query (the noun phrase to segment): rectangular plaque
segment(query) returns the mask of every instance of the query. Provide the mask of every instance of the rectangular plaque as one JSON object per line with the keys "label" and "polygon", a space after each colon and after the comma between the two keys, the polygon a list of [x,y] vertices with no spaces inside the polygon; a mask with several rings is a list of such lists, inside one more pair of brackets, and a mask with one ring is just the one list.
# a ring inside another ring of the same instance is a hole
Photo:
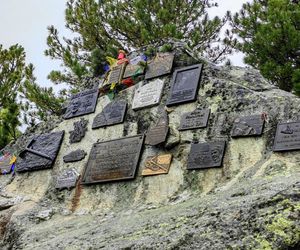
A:
{"label": "rectangular plaque", "polygon": [[192,112],[185,113],[182,115],[180,125],[178,130],[186,130],[190,129],[203,128],[207,126],[208,120],[210,113],[210,109],[197,109]]}
{"label": "rectangular plaque", "polygon": [[120,83],[123,77],[124,72],[126,64],[127,63],[123,63],[121,64],[116,66],[111,69],[113,70],[111,70],[107,84],[118,83]]}
{"label": "rectangular plaque", "polygon": [[150,62],[147,66],[147,68],[145,78],[147,80],[157,77],[162,76],[168,74],[170,74],[172,70],[174,58],[174,55],[169,53],[158,53],[154,60]]}
{"label": "rectangular plaque", "polygon": [[74,169],[71,169],[64,171],[61,175],[56,178],[56,184],[55,188],[58,189],[68,188],[69,189],[76,186],[76,183],[79,177],[79,173]]}
{"label": "rectangular plaque", "polygon": [[187,169],[191,170],[194,169],[202,169],[214,167],[221,167],[225,151],[225,141],[221,141],[219,142],[197,143],[192,143],[191,148],[191,150],[188,158]]}
{"label": "rectangular plaque", "polygon": [[279,123],[277,126],[276,134],[274,142],[273,151],[285,151],[296,150],[300,150],[300,121],[296,121],[296,122],[283,123]]}
{"label": "rectangular plaque", "polygon": [[238,117],[234,120],[233,129],[232,127],[231,136],[234,137],[255,136],[258,136],[262,134],[264,123],[264,117],[261,115],[249,115],[251,116]]}
{"label": "rectangular plaque", "polygon": [[132,64],[128,64],[130,65],[127,65],[125,70],[123,78],[125,78],[123,79],[131,77],[135,76],[138,76],[144,74],[145,68],[140,65],[136,64],[137,65]]}
{"label": "rectangular plaque", "polygon": [[169,171],[170,166],[171,162],[172,156],[171,154],[161,154],[163,155],[150,156],[146,158],[145,167],[142,172],[142,176],[156,175],[163,174],[167,174]]}
{"label": "rectangular plaque", "polygon": [[89,159],[84,172],[82,182],[84,184],[89,184],[112,181],[131,179],[134,179],[140,156],[143,144],[144,139],[144,135],[135,135],[137,136],[127,137],[123,138],[104,142],[95,143],[92,148],[90,154]]}
{"label": "rectangular plaque", "polygon": [[169,106],[194,101],[196,100],[198,92],[199,84],[201,76],[202,68],[202,64],[198,64],[191,66],[187,67],[176,70],[173,74],[172,82],[169,96],[166,105]]}

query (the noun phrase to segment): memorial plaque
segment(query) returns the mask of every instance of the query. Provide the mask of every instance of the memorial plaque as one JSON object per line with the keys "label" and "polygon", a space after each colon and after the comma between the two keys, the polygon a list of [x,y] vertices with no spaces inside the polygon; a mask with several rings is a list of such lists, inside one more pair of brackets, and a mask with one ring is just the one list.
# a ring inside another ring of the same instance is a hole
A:
{"label": "memorial plaque", "polygon": [[73,151],[63,157],[63,161],[66,163],[70,162],[74,162],[81,161],[83,159],[84,159],[87,154],[84,150],[79,149],[74,151]]}
{"label": "memorial plaque", "polygon": [[153,106],[159,103],[161,99],[162,93],[164,86],[164,80],[157,79],[153,81],[152,81],[145,85],[138,88],[135,92],[132,104],[132,109],[135,110],[142,108],[147,107]]}
{"label": "memorial plaque", "polygon": [[11,173],[12,169],[12,165],[15,163],[16,159],[16,157],[8,153],[0,157],[0,173],[3,174],[7,174]]}
{"label": "memorial plaque", "polygon": [[167,174],[169,171],[170,166],[171,162],[172,156],[171,154],[164,154],[160,155],[152,156],[146,158],[145,167],[142,172],[142,176],[156,175],[163,174]]}
{"label": "memorial plaque", "polygon": [[79,93],[72,96],[71,98],[65,114],[63,118],[68,119],[75,117],[92,113],[95,111],[98,95],[98,89],[91,89]]}
{"label": "memorial plaque", "polygon": [[138,64],[134,65],[135,64],[130,64],[128,65],[127,65],[125,70],[123,78],[125,78],[123,79],[131,77],[135,76],[138,76],[144,74],[145,68],[142,66]]}
{"label": "memorial plaque", "polygon": [[277,126],[276,134],[274,142],[273,151],[285,151],[296,150],[300,150],[300,121],[295,121],[297,122],[283,123],[279,123]]}
{"label": "memorial plaque", "polygon": [[166,105],[169,106],[188,102],[195,101],[197,97],[200,79],[201,78],[202,66],[201,64],[196,64],[198,65],[194,65],[176,70],[173,74],[172,82],[169,96]]}
{"label": "memorial plaque", "polygon": [[169,129],[169,125],[168,114],[164,110],[162,114],[161,116],[158,120],[155,125],[149,128],[146,135],[145,144],[151,145],[154,146],[162,143],[166,141],[167,136]]}
{"label": "memorial plaque", "polygon": [[192,169],[202,169],[214,167],[221,167],[225,151],[225,141],[220,141],[220,142],[198,143],[192,143],[191,148],[191,150],[188,158],[187,169],[191,170]]}
{"label": "memorial plaque", "polygon": [[69,169],[65,171],[61,175],[56,178],[56,184],[55,188],[58,189],[62,189],[66,188],[69,189],[76,186],[76,183],[80,175],[79,174],[75,169]]}
{"label": "memorial plaque", "polygon": [[233,137],[252,136],[257,136],[262,134],[264,123],[264,119],[262,115],[252,115],[250,116],[239,117],[234,120],[234,122],[233,127],[231,132],[231,136]]}
{"label": "memorial plaque", "polygon": [[102,112],[95,117],[92,126],[93,129],[112,125],[123,123],[126,111],[127,105],[128,104],[124,101],[120,100],[121,101],[114,101],[105,106]]}
{"label": "memorial plaque", "polygon": [[157,77],[162,76],[168,74],[170,74],[172,70],[174,58],[174,55],[169,53],[158,53],[155,59],[148,64],[147,67],[145,78],[147,80]]}
{"label": "memorial plaque", "polygon": [[56,132],[44,134],[34,137],[27,146],[20,154],[16,164],[16,168],[18,172],[22,172],[36,170],[46,169],[51,168],[54,163],[64,136],[64,131]]}
{"label": "memorial plaque", "polygon": [[113,83],[120,83],[123,77],[124,72],[126,64],[124,63],[121,64],[116,66],[111,69],[113,70],[111,70],[107,84],[109,85]]}
{"label": "memorial plaque", "polygon": [[178,130],[186,130],[190,129],[203,128],[207,126],[208,121],[210,113],[210,109],[196,109],[195,111],[187,113],[185,113],[182,115],[180,125]]}
{"label": "memorial plaque", "polygon": [[122,180],[130,179],[134,179],[140,156],[143,144],[144,136],[142,135],[136,135],[138,136],[127,137],[120,139],[113,140],[104,142],[95,143],[92,148],[90,154],[89,159],[84,172],[82,182],[84,184],[89,184],[103,182]]}
{"label": "memorial plaque", "polygon": [[74,122],[74,130],[69,132],[70,133],[69,142],[72,143],[80,142],[83,137],[85,136],[85,131],[86,133],[87,129],[88,120],[83,120],[85,119],[81,118],[80,121]]}

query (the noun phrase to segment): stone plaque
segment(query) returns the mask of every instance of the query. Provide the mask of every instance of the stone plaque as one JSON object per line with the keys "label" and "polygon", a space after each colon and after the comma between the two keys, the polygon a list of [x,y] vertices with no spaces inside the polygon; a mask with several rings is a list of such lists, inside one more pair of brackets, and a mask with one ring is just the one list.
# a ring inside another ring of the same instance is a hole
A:
{"label": "stone plaque", "polygon": [[73,151],[63,157],[63,161],[66,163],[70,162],[74,162],[81,161],[83,159],[84,159],[87,154],[84,150],[79,149],[74,151]]}
{"label": "stone plaque", "polygon": [[191,148],[191,150],[188,158],[187,169],[201,169],[215,167],[221,167],[225,151],[225,141],[220,141],[220,142],[198,143],[192,143]]}
{"label": "stone plaque", "polygon": [[264,119],[262,115],[251,115],[249,116],[239,117],[234,120],[233,129],[232,127],[231,135],[232,137],[251,136],[257,136],[262,134],[264,123]]}
{"label": "stone plaque", "polygon": [[22,172],[36,170],[51,168],[54,163],[64,136],[64,131],[56,132],[44,134],[34,137],[27,146],[20,154],[16,164],[16,168],[18,172]]}
{"label": "stone plaque", "polygon": [[166,141],[167,136],[169,129],[169,124],[168,115],[165,110],[162,114],[161,116],[158,120],[155,125],[150,127],[147,132],[146,135],[145,144],[151,145],[154,146],[162,143]]}
{"label": "stone plaque", "polygon": [[123,123],[126,111],[127,105],[128,104],[124,101],[120,100],[121,101],[114,101],[105,106],[102,112],[95,117],[92,126],[93,129],[112,125]]}
{"label": "stone plaque", "polygon": [[162,93],[164,86],[164,80],[157,79],[153,81],[152,81],[147,84],[143,86],[142,86],[135,91],[134,98],[132,104],[132,109],[135,110],[142,108],[147,107],[153,106],[159,103],[161,99]]}
{"label": "stone plaque", "polygon": [[132,64],[128,64],[130,65],[127,65],[125,70],[123,78],[125,78],[123,79],[131,77],[135,76],[138,76],[144,74],[145,68],[140,65],[136,64],[137,65]]}
{"label": "stone plaque", "polygon": [[126,64],[124,63],[121,64],[116,66],[111,69],[113,70],[111,70],[107,84],[117,83],[121,82],[121,81],[123,77],[124,72]]}
{"label": "stone plaque", "polygon": [[79,174],[75,169],[69,169],[65,171],[62,174],[56,178],[56,184],[55,188],[58,189],[62,189],[66,188],[69,189],[76,186],[76,183],[80,175]]}
{"label": "stone plaque", "polygon": [[196,64],[198,65],[194,65],[176,70],[173,74],[173,75],[170,92],[166,105],[168,106],[189,102],[194,101],[196,100],[201,76],[202,68],[202,64]]}
{"label": "stone plaque", "polygon": [[207,126],[208,121],[210,113],[210,109],[197,109],[192,112],[184,113],[181,118],[180,125],[178,130],[186,130],[190,129],[203,128]]}
{"label": "stone plaque", "polygon": [[274,142],[273,151],[285,151],[296,150],[300,150],[300,121],[295,121],[297,122],[283,123],[279,123],[277,126],[276,134]]}
{"label": "stone plaque", "polygon": [[88,120],[83,120],[85,119],[81,118],[80,121],[74,122],[74,130],[69,132],[70,133],[69,142],[72,143],[80,142],[83,137],[85,136],[85,131],[86,133],[87,129]]}
{"label": "stone plaque", "polygon": [[65,119],[69,119],[75,117],[92,113],[95,111],[98,95],[98,89],[91,89],[79,93],[72,96],[69,103],[66,111],[64,117]]}
{"label": "stone plaque", "polygon": [[8,153],[4,154],[4,155],[0,157],[0,173],[3,174],[7,174],[11,173],[12,169],[12,165],[15,163],[16,159],[16,157]]}
{"label": "stone plaque", "polygon": [[169,171],[170,166],[171,162],[172,156],[171,154],[164,154],[160,155],[152,156],[146,158],[145,167],[142,172],[142,176],[156,175],[163,174],[167,174]]}
{"label": "stone plaque", "polygon": [[92,148],[90,154],[89,159],[84,172],[82,182],[84,184],[90,184],[95,183],[130,179],[134,179],[140,156],[143,144],[144,136],[142,135],[136,135],[138,136],[127,137],[120,139],[113,140],[104,142],[95,143]]}
{"label": "stone plaque", "polygon": [[174,58],[174,55],[169,53],[158,53],[155,59],[148,64],[147,67],[145,78],[147,80],[157,77],[162,76],[168,74],[170,74],[172,70]]}

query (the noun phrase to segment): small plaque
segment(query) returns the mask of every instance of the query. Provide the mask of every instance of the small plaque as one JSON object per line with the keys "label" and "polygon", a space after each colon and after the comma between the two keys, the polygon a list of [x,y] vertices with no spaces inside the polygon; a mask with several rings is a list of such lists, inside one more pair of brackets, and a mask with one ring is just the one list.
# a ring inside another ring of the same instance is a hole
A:
{"label": "small plaque", "polygon": [[76,183],[80,175],[79,174],[75,169],[70,169],[63,172],[62,175],[58,176],[56,180],[56,184],[55,188],[58,189],[62,189],[66,188],[69,189],[76,186]]}
{"label": "small plaque", "polygon": [[121,64],[116,66],[111,69],[113,70],[111,70],[107,84],[118,83],[120,83],[123,77],[124,72],[126,64],[124,63]]}
{"label": "small plaque", "polygon": [[163,174],[167,174],[169,171],[170,166],[171,162],[172,156],[171,154],[165,154],[161,155],[151,156],[146,158],[145,167],[142,172],[142,176],[156,175]]}
{"label": "small plaque", "polygon": [[158,53],[156,57],[153,61],[148,64],[146,72],[145,79],[148,80],[157,77],[162,76],[168,74],[170,74],[172,70],[174,58],[174,55],[169,53]]}
{"label": "small plaque", "polygon": [[207,126],[208,121],[210,113],[210,109],[196,109],[195,111],[187,113],[184,113],[181,118],[180,127],[179,125],[179,130],[186,130],[190,129],[203,128]]}
{"label": "small plaque", "polygon": [[198,64],[191,66],[187,67],[176,70],[173,74],[172,82],[169,96],[166,105],[169,106],[188,102],[195,101],[197,97],[198,89],[201,76],[202,68],[202,64]]}
{"label": "small plaque", "polygon": [[88,120],[83,120],[85,119],[81,118],[80,121],[74,122],[74,130],[69,132],[70,133],[69,142],[72,143],[80,142],[85,135],[85,133],[87,130],[87,128]]}
{"label": "small plaque", "polygon": [[92,113],[95,111],[98,95],[98,89],[90,89],[92,90],[87,90],[79,93],[72,96],[64,116],[65,119],[69,119],[75,117]]}
{"label": "small plaque", "polygon": [[122,101],[114,101],[105,106],[105,107],[102,112],[95,117],[92,126],[93,129],[112,125],[123,123],[126,111],[127,106],[127,102],[120,100]]}
{"label": "small plaque", "polygon": [[29,171],[46,169],[51,168],[54,163],[64,136],[64,131],[56,132],[45,134],[40,135],[33,138],[24,150],[20,153],[16,164],[16,168],[18,172],[22,172]]}
{"label": "small plaque", "polygon": [[130,137],[103,142],[95,143],[92,148],[90,154],[88,162],[85,169],[82,181],[83,184],[89,184],[103,182],[122,180],[130,179],[134,179],[140,156],[143,144],[144,139],[144,135],[138,135]]}
{"label": "small plaque", "polygon": [[130,64],[126,67],[123,78],[125,78],[123,79],[131,77],[135,76],[138,76],[144,74],[145,68],[138,64],[134,65],[135,64]]}
{"label": "small plaque", "polygon": [[262,134],[264,123],[264,118],[260,115],[252,115],[250,116],[239,117],[234,120],[234,122],[233,127],[231,132],[231,136],[233,137],[252,136],[257,136]]}
{"label": "small plaque", "polygon": [[220,142],[198,143],[193,143],[191,146],[191,150],[188,158],[187,169],[191,170],[194,169],[202,169],[214,167],[221,167],[225,151],[225,141],[220,141]]}
{"label": "small plaque", "polygon": [[0,173],[3,174],[7,174],[11,173],[12,169],[12,165],[15,163],[16,159],[16,157],[8,153],[4,154],[4,155],[0,157]]}
{"label": "small plaque", "polygon": [[167,136],[169,129],[169,122],[168,115],[165,110],[154,126],[150,127],[147,132],[146,136],[145,143],[146,144],[154,146],[162,143],[166,141]]}
{"label": "small plaque", "polygon": [[283,123],[279,123],[277,126],[276,134],[274,142],[273,151],[283,151],[300,150],[300,121],[296,121],[298,122]]}
{"label": "small plaque", "polygon": [[85,158],[85,157],[87,153],[83,150],[80,149],[73,151],[63,157],[63,161],[66,163],[71,162],[75,162],[80,161]]}
{"label": "small plaque", "polygon": [[159,103],[161,99],[162,93],[164,86],[164,81],[159,79],[155,79],[157,80],[152,81],[147,84],[143,86],[142,86],[135,91],[134,98],[132,104],[132,109],[135,110],[142,108],[147,107],[153,106]]}

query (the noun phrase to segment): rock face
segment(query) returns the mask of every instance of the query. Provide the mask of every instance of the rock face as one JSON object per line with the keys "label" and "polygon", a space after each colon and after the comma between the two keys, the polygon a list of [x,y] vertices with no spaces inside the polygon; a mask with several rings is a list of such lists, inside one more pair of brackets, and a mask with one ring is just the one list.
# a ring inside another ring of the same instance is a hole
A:
{"label": "rock face", "polygon": [[[127,100],[128,108],[124,123],[92,130],[91,125],[94,119],[110,101],[106,95],[98,99],[95,113],[83,117],[88,120],[88,129],[80,143],[69,144],[69,131],[73,130],[73,122],[80,121],[80,117],[62,121],[46,127],[46,132],[66,130],[65,136],[53,169],[27,173],[17,173],[15,177],[9,176],[0,176],[0,225],[1,249],[195,249],[300,249],[300,156],[298,151],[275,153],[272,150],[277,123],[282,122],[299,120],[300,99],[292,94],[280,90],[266,82],[256,71],[237,67],[222,67],[206,64],[204,67],[197,100],[191,103],[165,108],[170,86],[171,75],[160,78],[165,82],[161,103],[157,106],[132,111],[133,92],[147,82],[142,82],[119,93],[116,100]],[[164,109],[168,112],[169,122],[169,134],[165,143],[156,147],[144,145],[137,176],[134,180],[90,185],[77,185],[75,189],[55,190],[55,176],[69,168],[74,168],[77,172],[82,173],[89,157],[74,163],[64,163],[63,157],[73,151],[81,149],[89,153],[94,143],[145,133],[151,124],[157,120]],[[187,170],[187,160],[192,142],[220,141],[227,140],[227,145],[222,168],[214,168],[199,170]],[[263,135],[258,137],[231,138],[231,130],[236,116],[262,114],[265,120]],[[140,176],[147,156],[172,152],[173,158],[168,174],[145,177]],[[205,108],[211,111],[207,127],[193,130],[178,131],[181,115],[197,108]],[[182,66],[183,59],[175,57],[175,64]],[[24,136],[18,143],[18,148],[24,144]]]}

